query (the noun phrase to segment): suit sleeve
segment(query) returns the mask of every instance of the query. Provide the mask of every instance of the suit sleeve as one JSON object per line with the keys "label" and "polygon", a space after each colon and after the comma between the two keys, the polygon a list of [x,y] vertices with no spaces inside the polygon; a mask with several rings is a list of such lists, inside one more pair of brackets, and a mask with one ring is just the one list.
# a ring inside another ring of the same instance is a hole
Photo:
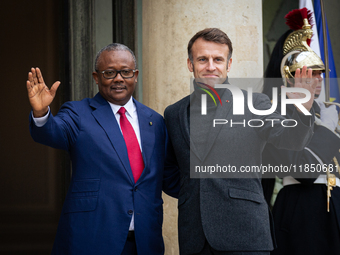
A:
{"label": "suit sleeve", "polygon": [[56,116],[53,116],[51,112],[45,125],[41,127],[37,127],[35,124],[31,113],[29,118],[30,124],[30,132],[33,139],[35,141],[42,144],[58,149],[68,150],[73,143],[75,142],[80,130],[80,118],[73,103],[69,102],[63,105]]}
{"label": "suit sleeve", "polygon": [[163,179],[163,191],[170,196],[175,197],[173,198],[178,198],[179,194],[180,186],[180,174],[177,161],[175,155],[173,147],[170,139],[166,130],[166,153],[164,170]]}
{"label": "suit sleeve", "polygon": [[[322,166],[320,165],[326,164],[327,165],[331,163],[332,159],[336,156],[339,162],[340,155],[339,151],[340,147],[340,139],[332,132],[326,128],[321,126],[315,125],[314,132],[310,142],[303,150],[299,151],[295,151],[275,148],[273,145],[268,144],[265,148],[263,154],[263,164],[268,165],[268,164],[275,165],[281,165],[281,164],[285,166],[294,165],[298,168],[300,166],[304,167],[306,164],[309,168],[312,164]],[[314,181],[321,172],[309,173],[303,174],[299,174],[299,177],[304,177],[305,175],[306,179],[301,178],[296,178],[301,182],[305,184],[313,184]],[[283,177],[288,174],[281,173],[277,173],[278,177]]]}
{"label": "suit sleeve", "polygon": [[[313,135],[314,109],[311,116],[301,116],[294,107],[293,113],[291,118],[286,118],[276,111],[269,115],[260,116],[255,114],[253,117],[255,119],[261,119],[264,123],[262,127],[257,129],[260,137],[277,148],[282,149],[294,150],[298,151],[303,149],[307,145]],[[254,99],[255,109],[270,109],[272,105],[267,95],[261,94],[257,94],[255,101]]]}
{"label": "suit sleeve", "polygon": [[[312,164],[320,166],[323,164],[330,164],[335,155],[338,159],[340,155],[339,151],[340,147],[340,138],[326,127],[315,124],[313,128],[313,134],[308,144],[300,151],[295,151],[284,149],[277,149],[271,144],[267,144],[263,153],[263,164],[268,165],[268,164],[275,165],[281,165],[287,166],[292,165],[297,167],[306,165],[309,168]],[[297,178],[302,184],[313,184],[314,180],[319,176],[320,172],[310,173],[301,173],[298,177],[307,177],[305,178]],[[296,107],[292,106],[287,108],[287,118],[291,118]],[[278,177],[283,177],[288,174],[278,173]]]}

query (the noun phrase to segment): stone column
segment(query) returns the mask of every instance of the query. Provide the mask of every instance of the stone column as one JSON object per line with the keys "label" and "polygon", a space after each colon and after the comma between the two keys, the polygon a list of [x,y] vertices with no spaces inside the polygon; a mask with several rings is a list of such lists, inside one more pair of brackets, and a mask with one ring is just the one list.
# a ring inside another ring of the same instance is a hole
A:
{"label": "stone column", "polygon": [[[234,78],[255,77],[262,77],[263,73],[262,19],[262,0],[217,0],[213,1],[195,0],[143,0],[142,14],[143,24],[143,103],[163,114],[165,108],[189,94],[189,87],[191,74],[187,68],[187,44],[191,37],[198,31],[208,27],[216,27],[226,32],[232,41],[234,50],[232,67],[229,76]],[[177,219],[177,200],[164,195],[164,219],[163,232],[166,248],[166,254],[178,254]]]}
{"label": "stone column", "polygon": [[94,90],[95,90],[92,74],[93,69],[94,41],[94,34],[93,30],[94,22],[94,5],[93,0],[89,1],[79,1],[71,0],[69,3],[69,49],[70,47],[69,63],[70,91],[70,100],[80,100],[87,97],[91,97],[95,94]]}

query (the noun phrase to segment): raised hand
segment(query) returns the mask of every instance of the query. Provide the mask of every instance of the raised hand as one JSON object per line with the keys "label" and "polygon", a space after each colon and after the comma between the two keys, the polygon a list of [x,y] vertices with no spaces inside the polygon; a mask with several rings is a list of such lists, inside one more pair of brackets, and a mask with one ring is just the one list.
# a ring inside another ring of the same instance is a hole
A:
{"label": "raised hand", "polygon": [[[311,97],[310,100],[305,103],[301,104],[309,111],[310,110],[313,104],[315,92],[317,84],[312,77],[312,69],[308,69],[308,71],[306,66],[303,66],[302,71],[298,68],[295,72],[295,79],[294,87],[307,89],[311,93]],[[293,99],[298,99],[306,97],[307,96],[303,93],[287,93],[288,98]],[[301,112],[299,108],[296,109]]]}
{"label": "raised hand", "polygon": [[42,117],[47,114],[48,110],[48,106],[50,105],[54,98],[58,87],[59,87],[60,83],[59,81],[55,82],[50,89],[45,85],[41,72],[39,68],[31,68],[31,72],[28,73],[27,88],[29,100],[33,110],[34,117]]}

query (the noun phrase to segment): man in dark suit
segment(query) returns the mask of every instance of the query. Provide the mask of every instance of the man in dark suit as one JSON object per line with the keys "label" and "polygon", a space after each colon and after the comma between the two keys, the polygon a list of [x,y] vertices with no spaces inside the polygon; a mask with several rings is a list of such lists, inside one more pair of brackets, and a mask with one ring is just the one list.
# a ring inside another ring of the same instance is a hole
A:
{"label": "man in dark suit", "polygon": [[[180,170],[181,180],[181,186],[178,203],[179,215],[178,223],[179,231],[180,254],[268,254],[273,248],[268,207],[264,198],[261,185],[261,177],[255,174],[252,178],[248,175],[234,177],[227,175],[223,176],[231,178],[212,178],[203,171],[196,176],[197,166],[217,165],[215,159],[220,159],[234,169],[240,170],[244,167],[260,166],[261,162],[262,151],[267,141],[280,148],[286,148],[301,150],[308,141],[312,133],[313,116],[306,116],[295,109],[292,119],[296,120],[298,124],[295,128],[284,128],[279,121],[287,121],[277,112],[260,116],[252,113],[244,103],[245,110],[243,115],[233,115],[233,103],[235,99],[229,90],[215,90],[219,95],[221,104],[216,104],[211,100],[206,102],[207,114],[201,115],[201,98],[210,88],[212,95],[214,84],[228,83],[227,75],[231,67],[232,44],[227,35],[221,30],[214,28],[208,28],[197,33],[190,41],[188,45],[188,67],[195,77],[194,85],[195,89],[193,93],[174,104],[167,107],[164,115],[169,135],[173,148],[170,155],[173,162],[177,162]],[[313,96],[315,87],[310,87],[311,71],[304,67],[302,71],[298,70],[296,75],[298,87],[307,88]],[[270,109],[272,105],[268,97],[263,94],[255,93],[252,100],[255,109],[263,110]],[[262,126],[255,128],[241,123],[247,123],[251,119],[264,122]],[[214,119],[229,120],[228,125],[213,125]],[[302,98],[306,95],[294,93],[287,95],[291,98]],[[308,110],[312,107],[313,97],[303,105]],[[277,123],[266,122],[266,119],[276,119]],[[242,91],[244,98],[247,103],[247,91]],[[231,119],[234,125],[230,125]]]}
{"label": "man in dark suit", "polygon": [[27,88],[30,102],[33,110],[30,116],[30,129],[33,139],[38,142],[56,148],[66,150],[70,153],[73,168],[71,183],[63,207],[53,248],[52,254],[164,254],[162,234],[163,211],[161,194],[162,189],[171,196],[178,196],[178,171],[164,170],[167,141],[167,131],[162,116],[132,98],[138,75],[135,56],[129,48],[120,44],[109,44],[97,54],[93,76],[100,91],[94,98],[65,103],[55,117],[50,113],[49,108],[60,82],[55,82],[50,90],[45,84],[39,68],[32,68],[28,75]]}

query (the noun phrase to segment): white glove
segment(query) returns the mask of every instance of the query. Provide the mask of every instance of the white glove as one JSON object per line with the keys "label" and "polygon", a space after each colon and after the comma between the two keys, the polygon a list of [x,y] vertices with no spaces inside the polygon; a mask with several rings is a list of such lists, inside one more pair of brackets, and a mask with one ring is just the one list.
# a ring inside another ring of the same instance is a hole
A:
{"label": "white glove", "polygon": [[321,112],[320,110],[320,118],[324,126],[328,127],[330,130],[335,131],[335,130],[337,127],[340,131],[340,127],[338,125],[338,113],[335,105],[332,105],[328,107],[326,107],[324,103],[320,102],[322,103],[319,104]]}

